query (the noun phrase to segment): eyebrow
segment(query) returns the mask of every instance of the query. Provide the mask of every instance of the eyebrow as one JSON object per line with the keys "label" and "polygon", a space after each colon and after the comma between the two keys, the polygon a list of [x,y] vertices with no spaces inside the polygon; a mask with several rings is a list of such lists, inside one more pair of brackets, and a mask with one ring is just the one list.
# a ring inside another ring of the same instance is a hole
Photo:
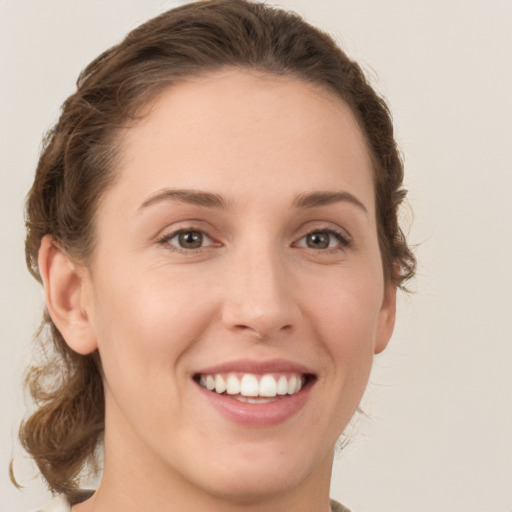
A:
{"label": "eyebrow", "polygon": [[349,192],[341,191],[337,192],[321,191],[301,195],[296,198],[293,204],[295,208],[314,208],[340,202],[347,202],[356,206],[368,215],[368,211],[362,202]]}
{"label": "eyebrow", "polygon": [[149,198],[143,202],[139,209],[140,210],[158,202],[172,200],[176,200],[182,202],[204,207],[226,209],[227,205],[223,197],[217,194],[206,192],[182,189],[164,189]]}
{"label": "eyebrow", "polygon": [[[174,200],[194,205],[210,208],[228,209],[227,201],[220,195],[214,193],[184,189],[163,189],[147,199],[142,204],[139,208],[139,211],[151,205],[164,201]],[[349,192],[343,191],[334,192],[324,191],[319,191],[300,195],[293,201],[293,207],[299,209],[305,209],[319,207],[341,202],[347,202],[356,206],[367,214],[367,210],[362,202]]]}

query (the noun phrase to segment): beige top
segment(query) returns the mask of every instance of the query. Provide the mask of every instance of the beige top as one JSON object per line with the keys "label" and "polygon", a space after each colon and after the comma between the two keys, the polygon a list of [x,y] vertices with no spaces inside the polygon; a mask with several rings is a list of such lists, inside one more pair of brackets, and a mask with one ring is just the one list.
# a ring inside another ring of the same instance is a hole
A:
{"label": "beige top", "polygon": [[[58,495],[44,508],[35,512],[71,512],[71,504],[69,500],[63,495]],[[331,508],[332,512],[350,512],[350,510],[338,503],[331,499]],[[92,493],[88,492],[80,495],[82,497],[74,501],[76,503],[89,497]]]}

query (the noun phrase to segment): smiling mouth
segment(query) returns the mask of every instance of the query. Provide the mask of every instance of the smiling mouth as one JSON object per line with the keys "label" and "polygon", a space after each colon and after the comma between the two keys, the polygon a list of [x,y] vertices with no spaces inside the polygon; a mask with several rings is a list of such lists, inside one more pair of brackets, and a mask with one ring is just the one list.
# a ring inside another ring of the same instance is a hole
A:
{"label": "smiling mouth", "polygon": [[262,404],[272,402],[295,395],[314,380],[313,375],[307,374],[292,373],[288,374],[272,374],[230,373],[226,374],[222,373],[217,373],[213,374],[195,374],[194,381],[203,388],[219,395],[226,395],[237,401],[252,404]]}

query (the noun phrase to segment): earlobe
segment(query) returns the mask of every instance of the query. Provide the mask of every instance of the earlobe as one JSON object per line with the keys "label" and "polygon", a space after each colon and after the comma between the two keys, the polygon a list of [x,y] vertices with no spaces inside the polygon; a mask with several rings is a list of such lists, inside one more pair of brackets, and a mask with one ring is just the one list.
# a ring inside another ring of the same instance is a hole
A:
{"label": "earlobe", "polygon": [[94,352],[97,348],[96,339],[89,320],[87,309],[85,288],[86,286],[84,272],[75,265],[70,259],[55,243],[51,236],[47,235],[42,239],[39,251],[38,262],[44,288],[46,305],[49,313],[54,323],[71,349],[76,352],[84,355]]}
{"label": "earlobe", "polygon": [[396,298],[397,286],[392,283],[387,283],[385,292],[381,309],[379,313],[379,317],[374,349],[374,353],[377,354],[383,351],[386,347],[392,335],[394,329],[396,316]]}

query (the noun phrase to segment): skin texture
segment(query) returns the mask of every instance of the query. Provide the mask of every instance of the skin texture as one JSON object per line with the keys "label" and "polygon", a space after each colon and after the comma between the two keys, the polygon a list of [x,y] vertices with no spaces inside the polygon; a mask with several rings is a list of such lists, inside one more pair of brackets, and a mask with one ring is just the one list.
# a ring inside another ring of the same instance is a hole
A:
{"label": "skin texture", "polygon": [[[115,185],[102,197],[97,215],[97,244],[88,267],[75,265],[45,237],[41,248],[40,261],[49,311],[71,348],[84,354],[99,350],[105,374],[106,402],[105,466],[102,484],[94,497],[72,509],[76,512],[119,510],[218,510],[329,511],[328,496],[334,445],[357,407],[367,383],[374,354],[384,349],[394,328],[395,288],[384,283],[376,226],[371,164],[362,134],[348,107],[332,94],[292,78],[274,77],[237,70],[226,70],[171,87],[156,100],[147,116],[122,135],[122,156]],[[287,420],[271,426],[248,426],[231,421],[212,407],[192,377],[202,368],[241,359],[261,362],[278,358],[306,366],[317,376],[304,405]],[[174,198],[157,196],[167,189],[199,191],[221,195],[224,207],[194,204]],[[327,204],[297,207],[297,199],[305,194],[336,191],[350,194],[362,204],[344,198]],[[193,250],[180,247],[175,232],[189,229],[204,233],[202,246]],[[310,247],[308,233],[333,230],[349,240],[348,245],[327,234],[329,249]]]}

